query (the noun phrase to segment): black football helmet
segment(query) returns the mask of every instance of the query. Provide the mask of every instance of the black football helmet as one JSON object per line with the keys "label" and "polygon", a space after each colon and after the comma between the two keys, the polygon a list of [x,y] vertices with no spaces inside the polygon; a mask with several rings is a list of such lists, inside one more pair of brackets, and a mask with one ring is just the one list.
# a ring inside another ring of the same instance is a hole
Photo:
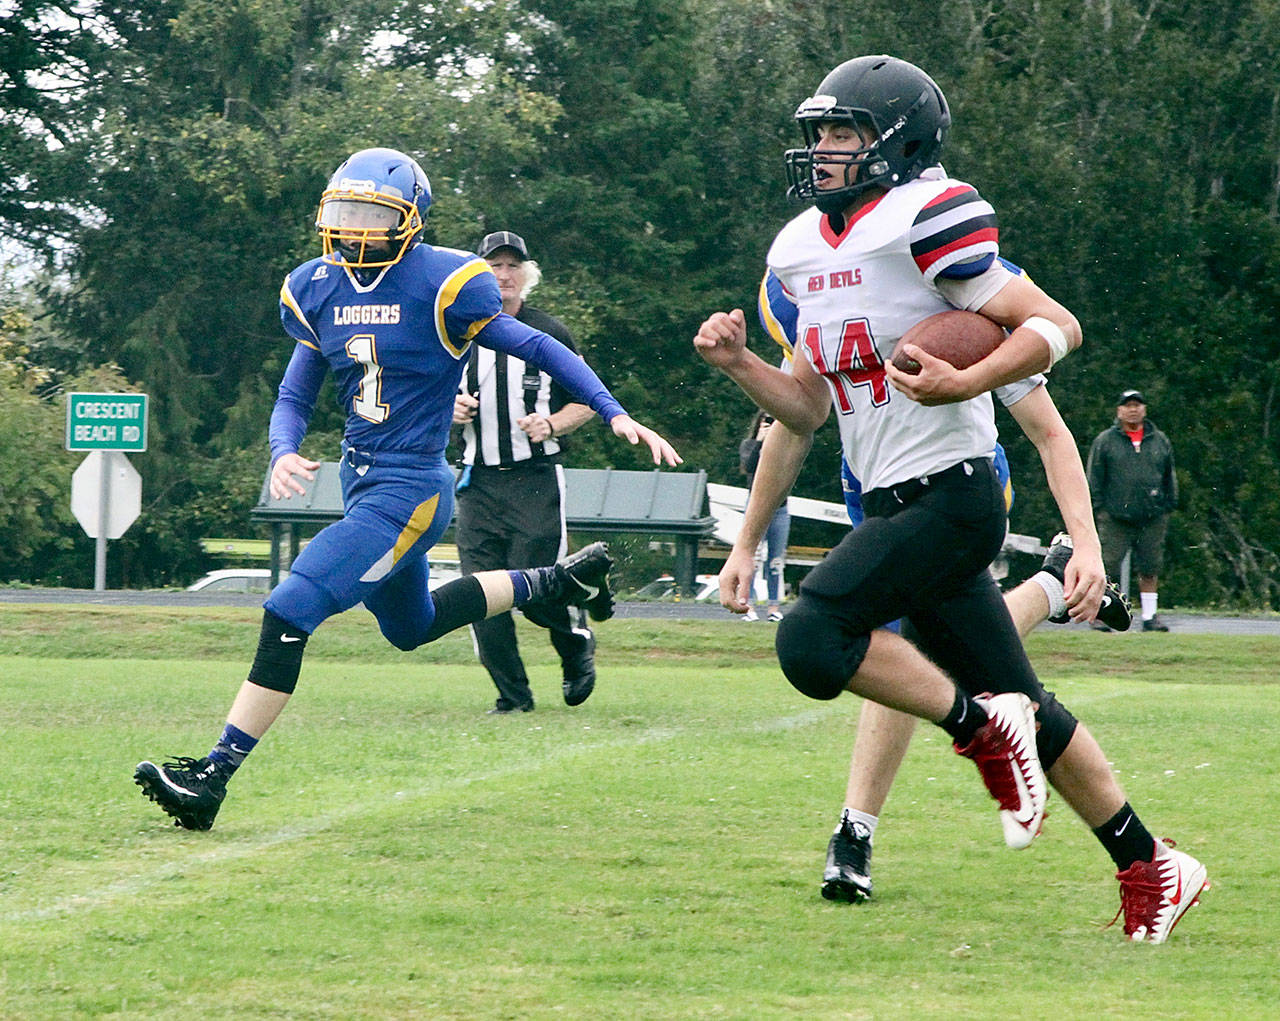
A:
{"label": "black football helmet", "polygon": [[[858,194],[871,187],[893,188],[914,179],[925,169],[938,162],[951,119],[946,98],[936,83],[923,70],[908,62],[885,54],[851,58],[830,71],[813,94],[798,107],[795,116],[803,132],[806,148],[788,150],[785,154],[790,196],[815,203],[820,210],[831,215],[842,212]],[[875,142],[853,153],[819,150],[819,125],[832,122],[852,124],[865,134],[875,135]],[[842,188],[819,189],[814,163],[844,164],[845,184]]]}

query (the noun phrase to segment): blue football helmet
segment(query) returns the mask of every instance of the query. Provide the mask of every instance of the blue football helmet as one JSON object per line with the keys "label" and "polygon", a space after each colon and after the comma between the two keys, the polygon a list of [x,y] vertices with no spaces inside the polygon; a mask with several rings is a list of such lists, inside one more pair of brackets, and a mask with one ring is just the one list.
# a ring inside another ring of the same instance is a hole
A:
{"label": "blue football helmet", "polygon": [[404,153],[389,148],[371,148],[354,153],[336,169],[322,195],[316,219],[316,229],[323,237],[325,259],[357,269],[384,267],[397,263],[420,238],[432,198],[429,180],[417,162]]}
{"label": "blue football helmet", "polygon": [[[910,181],[938,161],[951,121],[948,104],[940,88],[923,70],[908,62],[884,54],[854,58],[837,66],[825,77],[813,96],[805,100],[794,113],[803,133],[806,148],[788,150],[785,154],[789,185],[788,195],[814,203],[824,213],[839,214],[860,194],[870,187],[892,188]],[[874,140],[854,153],[820,150],[819,126],[830,123],[849,124]],[[844,182],[842,188],[818,188],[815,164],[843,164]]]}

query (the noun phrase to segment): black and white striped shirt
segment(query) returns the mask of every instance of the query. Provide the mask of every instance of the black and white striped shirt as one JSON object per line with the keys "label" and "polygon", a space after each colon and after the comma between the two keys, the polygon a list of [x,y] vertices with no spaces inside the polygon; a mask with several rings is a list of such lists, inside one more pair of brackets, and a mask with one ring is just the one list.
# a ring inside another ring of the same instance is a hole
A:
{"label": "black and white striped shirt", "polygon": [[[559,461],[563,441],[556,437],[534,444],[515,422],[529,414],[549,416],[574,398],[548,375],[518,358],[478,345],[472,345],[469,362],[461,383],[462,391],[478,397],[479,405],[474,419],[463,427],[463,464],[507,468],[531,460]],[[523,304],[514,318],[555,338],[576,353],[577,349],[567,327],[556,318]]]}

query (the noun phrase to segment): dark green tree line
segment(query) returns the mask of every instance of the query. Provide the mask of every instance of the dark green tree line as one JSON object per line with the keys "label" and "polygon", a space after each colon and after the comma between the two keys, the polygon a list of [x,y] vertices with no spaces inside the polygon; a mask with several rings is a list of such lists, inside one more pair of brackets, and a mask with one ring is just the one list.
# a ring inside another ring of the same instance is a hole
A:
{"label": "dark green tree line", "polygon": [[[1266,0],[1193,6],[1119,0],[922,3],[719,0],[565,0],[436,8],[406,1],[147,0],[137,3],[70,5],[29,0],[8,20],[0,55],[0,233],[47,246],[66,266],[47,298],[79,358],[57,364],[62,379],[97,364],[117,364],[130,383],[153,394],[153,448],[137,463],[144,476],[145,516],[122,542],[132,582],[183,580],[199,569],[198,536],[243,530],[265,466],[265,421],[289,347],[276,322],[275,295],[283,272],[316,250],[310,224],[325,177],[349,150],[384,143],[417,155],[436,188],[429,239],[464,249],[498,226],[524,232],[547,274],[537,300],[569,322],[625,405],[663,428],[716,481],[736,481],[735,444],[751,411],[745,397],[695,359],[688,339],[707,311],[742,305],[751,317],[768,241],[797,209],[785,200],[780,151],[799,142],[790,114],[836,61],[864,52],[889,51],[926,67],[946,89],[957,121],[944,160],[952,174],[973,182],[1001,213],[1002,250],[1081,317],[1087,345],[1053,371],[1052,389],[1082,447],[1111,420],[1116,393],[1137,384],[1152,398],[1152,417],[1175,441],[1184,501],[1174,520],[1165,588],[1169,600],[1279,604],[1280,476],[1277,469],[1280,146],[1280,12]],[[1020,486],[1013,528],[1045,537],[1058,527],[1036,457],[1001,418]],[[798,491],[835,500],[835,429],[822,431]],[[588,466],[619,455],[588,432],[574,457]],[[54,71],[75,85],[55,102],[32,91]],[[314,424],[318,452],[341,425],[327,405]],[[9,566],[10,577],[36,578],[38,566]]]}

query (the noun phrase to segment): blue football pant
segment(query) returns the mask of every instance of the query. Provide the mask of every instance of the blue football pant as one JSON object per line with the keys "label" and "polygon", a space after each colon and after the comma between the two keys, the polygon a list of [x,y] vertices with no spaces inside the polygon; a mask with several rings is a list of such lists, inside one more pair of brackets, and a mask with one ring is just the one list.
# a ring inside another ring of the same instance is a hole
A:
{"label": "blue football pant", "polygon": [[448,527],[453,514],[453,472],[443,460],[427,463],[426,467],[374,464],[361,475],[344,460],[339,473],[344,495],[344,518],[319,531],[295,560],[289,576],[269,595],[264,608],[310,634],[327,618],[362,603],[376,616],[382,633],[398,648],[413,648],[425,641],[436,613],[428,589],[427,554]]}

